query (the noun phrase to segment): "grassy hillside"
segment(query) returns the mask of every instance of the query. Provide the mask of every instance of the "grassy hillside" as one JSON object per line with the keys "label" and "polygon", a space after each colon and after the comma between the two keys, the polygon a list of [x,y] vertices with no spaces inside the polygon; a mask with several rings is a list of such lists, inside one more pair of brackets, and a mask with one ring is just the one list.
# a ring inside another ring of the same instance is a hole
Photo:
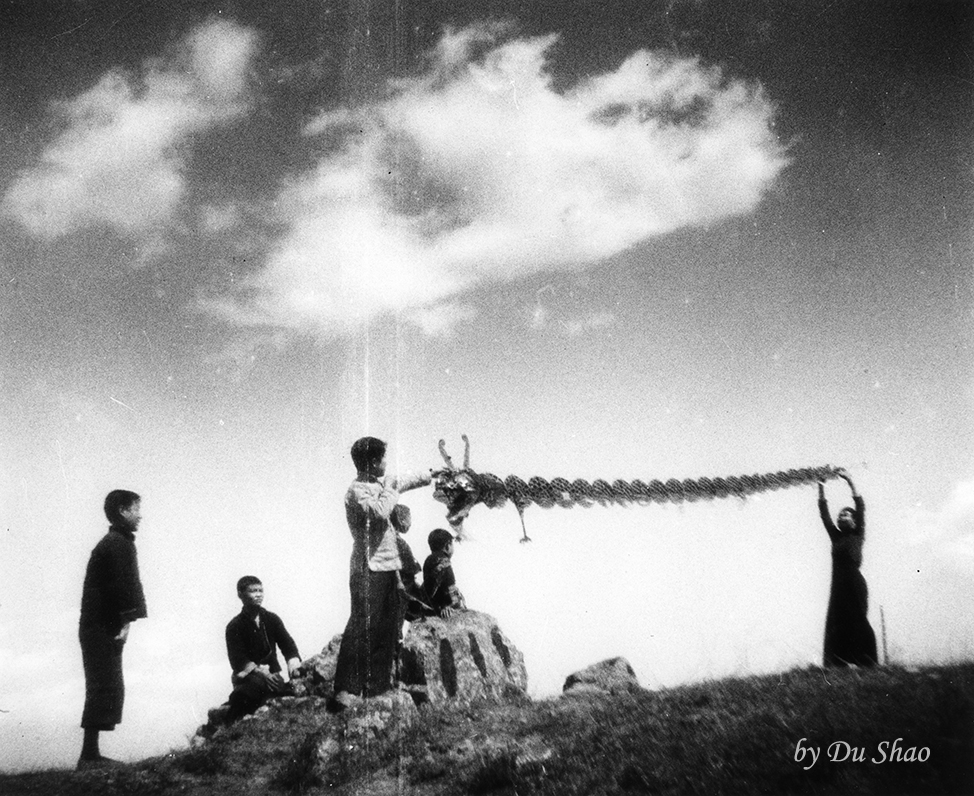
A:
{"label": "grassy hillside", "polygon": [[[342,735],[342,719],[327,714],[318,700],[288,701],[218,734],[201,746],[107,772],[38,772],[0,777],[0,794],[234,795],[273,793],[386,794],[549,794],[583,796],[594,794],[969,794],[974,793],[974,662],[912,671],[892,667],[866,671],[797,670],[778,675],[725,680],[635,695],[562,697],[545,701],[424,708],[411,726],[361,746]],[[328,765],[318,764],[315,749],[335,736]],[[820,749],[814,764],[810,753],[798,749]]]}

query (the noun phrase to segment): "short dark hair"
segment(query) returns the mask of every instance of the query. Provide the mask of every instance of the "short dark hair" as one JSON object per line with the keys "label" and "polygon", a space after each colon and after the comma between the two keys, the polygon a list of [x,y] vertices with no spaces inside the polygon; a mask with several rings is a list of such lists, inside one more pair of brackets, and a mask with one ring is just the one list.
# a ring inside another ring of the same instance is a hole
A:
{"label": "short dark hair", "polygon": [[411,525],[411,512],[408,506],[401,504],[397,504],[393,509],[390,516],[390,521],[393,527],[401,533],[407,533]]}
{"label": "short dark hair", "polygon": [[381,461],[386,451],[386,443],[378,438],[367,436],[355,441],[351,448],[351,457],[358,471],[366,472]]}
{"label": "short dark hair", "polygon": [[262,585],[262,581],[258,577],[251,575],[247,575],[240,578],[237,583],[237,591],[238,595],[244,592],[250,585]]}
{"label": "short dark hair", "polygon": [[428,543],[431,550],[435,552],[444,549],[449,543],[453,542],[454,538],[450,532],[444,529],[438,528],[430,532],[428,539]]}
{"label": "short dark hair", "polygon": [[137,493],[127,490],[118,489],[110,491],[104,500],[104,511],[106,516],[110,523],[114,524],[122,521],[121,510],[128,509],[137,501],[141,499]]}

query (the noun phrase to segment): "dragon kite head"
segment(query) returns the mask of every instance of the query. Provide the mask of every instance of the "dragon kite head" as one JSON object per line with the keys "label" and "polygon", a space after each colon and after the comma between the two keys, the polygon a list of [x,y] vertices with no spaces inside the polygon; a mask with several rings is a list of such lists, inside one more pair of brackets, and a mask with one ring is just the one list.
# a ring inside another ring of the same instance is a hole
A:
{"label": "dragon kite head", "polygon": [[445,462],[447,468],[434,473],[435,485],[433,496],[438,501],[445,504],[448,510],[447,521],[459,540],[463,541],[463,522],[473,507],[482,500],[475,473],[469,467],[469,441],[465,433],[462,437],[465,446],[464,453],[463,468],[458,468],[447,453],[444,440],[439,440],[439,451]]}

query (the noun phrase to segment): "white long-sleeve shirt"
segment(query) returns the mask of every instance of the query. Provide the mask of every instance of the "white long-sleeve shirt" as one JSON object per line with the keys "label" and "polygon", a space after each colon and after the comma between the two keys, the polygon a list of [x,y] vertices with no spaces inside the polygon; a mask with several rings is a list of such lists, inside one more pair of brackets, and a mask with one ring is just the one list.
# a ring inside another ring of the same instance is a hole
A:
{"label": "white long-sleeve shirt", "polygon": [[402,565],[398,552],[395,529],[390,522],[392,510],[398,502],[400,493],[432,483],[430,474],[407,474],[380,479],[360,474],[351,484],[345,496],[346,518],[354,541],[350,567],[354,570],[365,563],[371,571],[398,571]]}

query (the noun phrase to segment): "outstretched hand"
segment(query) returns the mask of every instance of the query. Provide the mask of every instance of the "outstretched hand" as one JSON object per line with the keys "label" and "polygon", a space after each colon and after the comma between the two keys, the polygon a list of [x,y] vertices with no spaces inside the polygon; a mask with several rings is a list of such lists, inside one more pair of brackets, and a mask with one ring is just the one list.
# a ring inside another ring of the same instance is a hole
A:
{"label": "outstretched hand", "polygon": [[855,485],[851,477],[845,468],[840,467],[836,469],[836,474],[847,483],[854,497],[859,496]]}

